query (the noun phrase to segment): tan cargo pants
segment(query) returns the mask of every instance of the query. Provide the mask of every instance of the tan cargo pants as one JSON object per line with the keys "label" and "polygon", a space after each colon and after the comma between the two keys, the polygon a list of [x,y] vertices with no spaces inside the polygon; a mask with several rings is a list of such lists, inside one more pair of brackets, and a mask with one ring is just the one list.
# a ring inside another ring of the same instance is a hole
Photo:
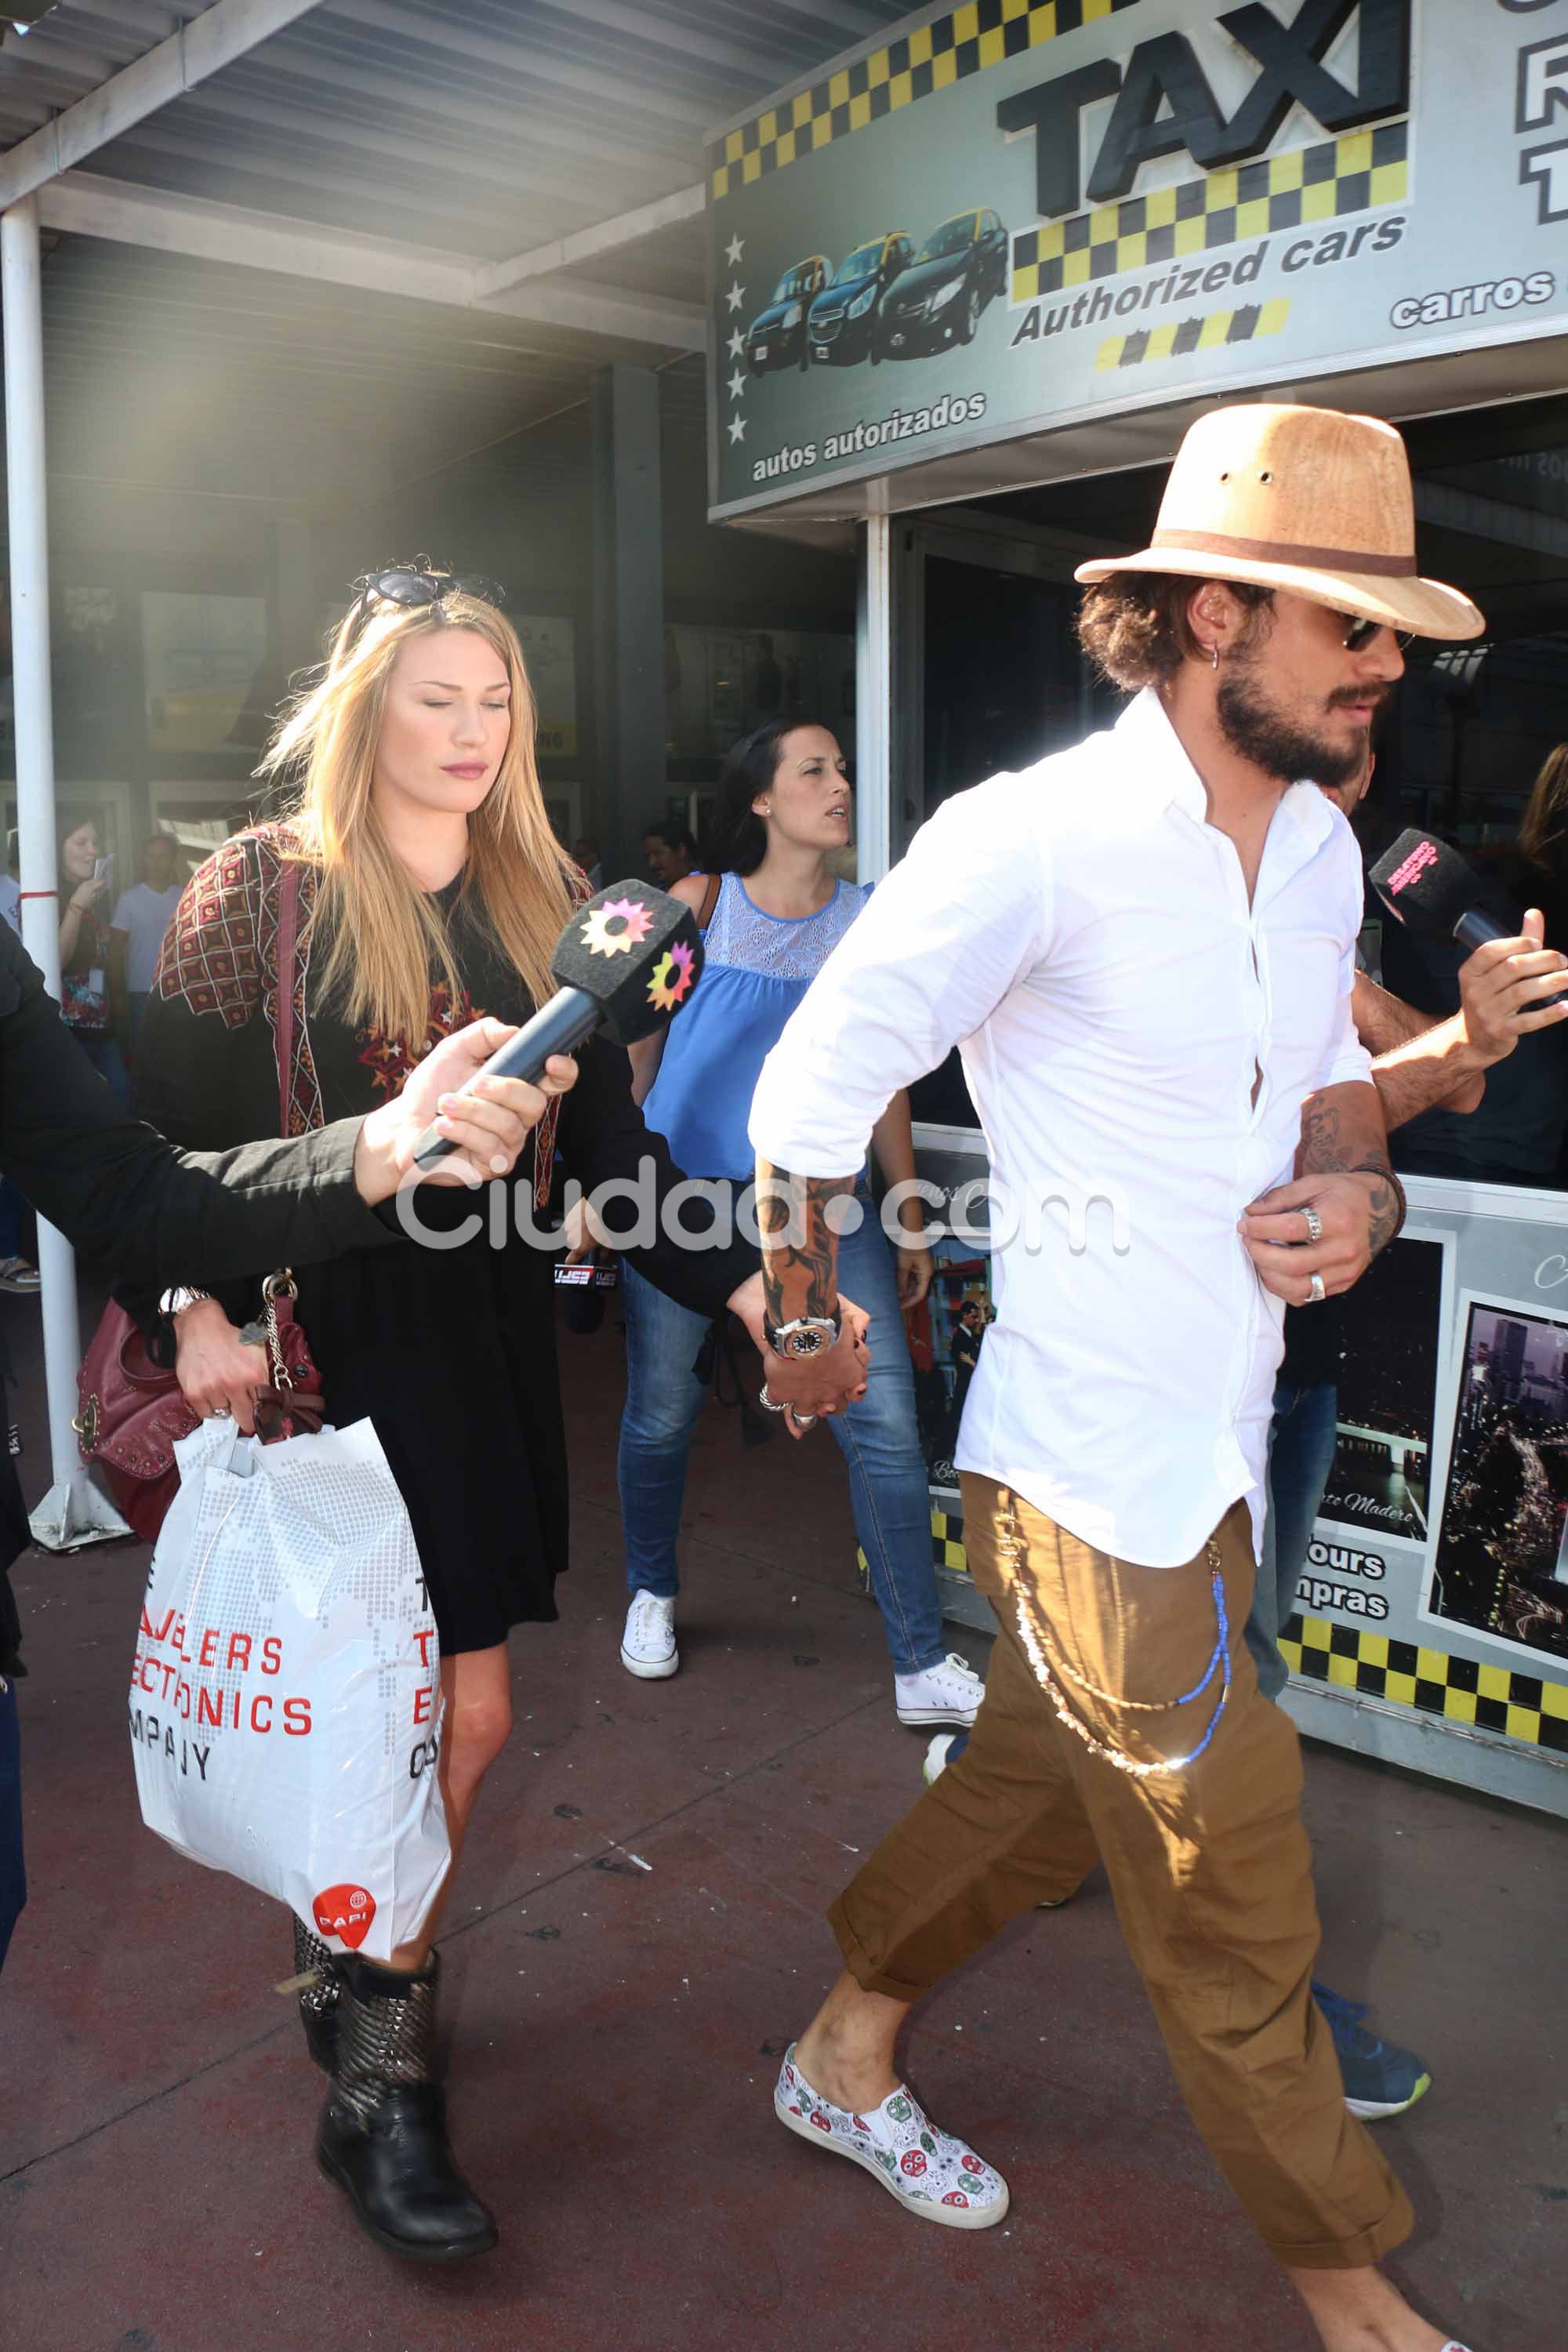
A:
{"label": "tan cargo pants", "polygon": [[[1297,1734],[1285,1714],[1260,1694],[1243,1637],[1255,1573],[1248,1509],[1238,1502],[1197,1559],[1175,1570],[1143,1569],[1096,1551],[996,1484],[966,1474],[962,1479],[968,1561],[1001,1622],[984,1702],[965,1748],[868,1860],[829,1913],[849,1970],[862,1988],[913,2001],[1034,1905],[1071,1893],[1099,1859],[1107,1868],[1124,1937],[1142,1975],[1184,2095],[1199,2130],[1272,2254],[1291,2267],[1338,2268],[1371,2264],[1406,2236],[1415,2220],[1406,2197],[1362,2125],[1348,2115],[1332,2041],[1309,1990],[1319,1937],[1309,1845],[1299,1811],[1302,1779]],[[1043,1664],[1059,1703],[1094,1741],[1133,1760],[1160,1763],[1196,1748],[1217,1705],[1221,1676],[1182,1706],[1164,1704],[1196,1686],[1216,1643],[1211,1552],[1222,1577],[1229,1629],[1232,1690],[1211,1746],[1190,1766],[1138,1778],[1116,1767],[1062,1720],[1037,1670]]]}

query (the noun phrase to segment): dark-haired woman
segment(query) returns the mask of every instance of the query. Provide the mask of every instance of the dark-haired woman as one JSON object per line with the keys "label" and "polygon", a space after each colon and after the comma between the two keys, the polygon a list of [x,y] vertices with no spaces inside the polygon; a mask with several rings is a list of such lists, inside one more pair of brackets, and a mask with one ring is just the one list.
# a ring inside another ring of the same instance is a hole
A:
{"label": "dark-haired woman", "polygon": [[[769,719],[732,750],[723,766],[707,856],[710,875],[676,882],[673,893],[696,908],[705,934],[705,976],[690,1007],[663,1040],[632,1049],[645,1114],[689,1175],[748,1185],[755,1159],[746,1132],[751,1098],[763,1060],[832,950],[863,908],[869,891],[835,878],[828,859],[849,843],[851,795],[838,743],[825,726]],[[931,1281],[931,1256],[915,1239],[891,1248],[863,1181],[856,1191],[861,1223],[840,1241],[839,1270],[845,1289],[870,1316],[868,1392],[830,1422],[849,1469],[855,1520],[893,1657],[899,1719],[912,1726],[972,1722],[984,1687],[961,1657],[946,1654],[930,1538],[929,1493],[901,1312],[918,1305]],[[689,1442],[706,1391],[691,1369],[705,1332],[701,1318],[662,1295],[628,1265],[625,1296],[629,1365],[617,1459],[629,1601],[620,1657],[627,1671],[644,1680],[676,1673],[677,1543]],[[904,1185],[914,1176],[909,1100],[900,1094],[875,1131],[874,1149],[889,1185]],[[900,1223],[910,1234],[922,1230],[922,1204],[911,1195],[900,1205]]]}

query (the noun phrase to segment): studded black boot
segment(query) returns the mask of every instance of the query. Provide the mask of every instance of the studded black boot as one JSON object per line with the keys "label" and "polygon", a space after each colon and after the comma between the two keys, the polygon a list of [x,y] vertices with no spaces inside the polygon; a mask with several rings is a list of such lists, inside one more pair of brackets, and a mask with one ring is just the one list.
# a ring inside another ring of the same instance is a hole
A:
{"label": "studded black boot", "polygon": [[298,1978],[314,1970],[314,1980],[300,1988],[299,2005],[309,2052],[315,2063],[330,2075],[334,2071],[340,1987],[338,1957],[296,1916],[293,1920],[295,1974]]}
{"label": "studded black boot", "polygon": [[318,2130],[317,2153],[322,2171],[345,2189],[366,2232],[384,2249],[419,2260],[448,2263],[490,2249],[499,2236],[493,2218],[458,2173],[447,2137],[443,2096],[435,2078],[435,2033],[438,1959],[434,1954],[417,1977],[352,1956],[336,1960],[342,1989],[337,2015],[337,2072]]}

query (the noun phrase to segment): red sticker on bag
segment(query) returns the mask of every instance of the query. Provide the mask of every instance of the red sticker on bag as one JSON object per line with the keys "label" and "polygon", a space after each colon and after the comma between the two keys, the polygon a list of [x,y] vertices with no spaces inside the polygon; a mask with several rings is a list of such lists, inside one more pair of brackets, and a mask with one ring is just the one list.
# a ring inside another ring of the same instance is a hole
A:
{"label": "red sticker on bag", "polygon": [[363,1886],[347,1883],[337,1885],[318,1894],[312,1901],[316,1927],[323,1938],[337,1937],[352,1951],[359,1949],[373,1922],[377,1908],[373,1895]]}

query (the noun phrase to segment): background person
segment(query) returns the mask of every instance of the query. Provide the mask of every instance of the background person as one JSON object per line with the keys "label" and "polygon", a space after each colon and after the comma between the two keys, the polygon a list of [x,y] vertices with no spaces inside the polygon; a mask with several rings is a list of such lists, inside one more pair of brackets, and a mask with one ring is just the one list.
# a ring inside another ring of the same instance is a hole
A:
{"label": "background person", "polygon": [[[1505,1061],[1491,1067],[1473,1116],[1450,1100],[1422,1110],[1403,1129],[1394,1150],[1395,1165],[1407,1171],[1467,1181],[1549,1187],[1560,1181],[1568,1135],[1568,1029],[1554,1021],[1526,1032]],[[1514,845],[1484,873],[1485,902],[1503,930],[1512,933],[1522,907],[1540,920],[1525,925],[1534,940],[1568,939],[1568,744],[1552,751],[1538,775]],[[1384,979],[1427,1024],[1455,1014],[1462,1001],[1460,950],[1389,921],[1384,934]]]}
{"label": "background person", "polygon": [[697,846],[689,830],[675,820],[661,819],[649,825],[643,837],[642,851],[645,868],[650,879],[668,892],[676,883],[691,876],[697,869]]}
{"label": "background person", "polygon": [[[746,1123],[757,1073],[810,983],[866,907],[869,890],[834,878],[826,859],[849,840],[851,796],[840,747],[826,727],[772,719],[726,755],[707,853],[710,878],[678,880],[672,887],[705,923],[705,972],[690,1008],[666,1034],[631,1049],[647,1118],[690,1174],[747,1186],[752,1160]],[[870,1370],[865,1395],[831,1419],[849,1471],[855,1521],[894,1663],[896,1711],[906,1725],[971,1722],[983,1685],[958,1654],[946,1652],[931,1541],[928,1481],[901,1313],[923,1299],[932,1274],[929,1251],[912,1240],[892,1250],[864,1181],[857,1193],[862,1220],[840,1243],[846,1289],[870,1316]],[[678,1538],[690,1440],[707,1390],[691,1370],[704,1337],[702,1320],[626,1269],[627,1389],[616,1459],[630,1599],[620,1653],[626,1670],[641,1679],[661,1679],[677,1672]],[[908,1097],[898,1093],[881,1115],[872,1141],[888,1184],[906,1183],[915,1173]],[[900,1211],[906,1230],[921,1233],[925,1208],[914,1196]]]}
{"label": "background person", "polygon": [[182,888],[177,845],[168,835],[157,831],[143,844],[137,881],[119,896],[111,914],[109,939],[109,967],[111,992],[126,1008],[121,1040],[126,1055],[133,1064],[137,1032],[153,982],[163,940],[179,901]]}
{"label": "background person", "polygon": [[118,1037],[124,1028],[123,1012],[110,972],[106,901],[112,887],[108,872],[100,873],[100,851],[96,824],[87,819],[69,825],[58,841],[60,910],[59,949],[62,986],[62,1018],[81,1048],[123,1107],[127,1093],[126,1069]]}
{"label": "background person", "polygon": [[[1535,1000],[1552,992],[1566,959],[1542,947],[1540,910],[1533,910],[1524,934],[1488,943],[1467,958],[1457,973],[1461,1010],[1437,1024],[1358,971],[1352,998],[1352,1020],[1362,1042],[1375,1057],[1372,1068],[1389,1134],[1438,1103],[1453,1117],[1472,1117],[1491,1081],[1487,1074],[1513,1052],[1521,1036],[1568,1019],[1568,1006],[1537,1012]],[[1279,1701],[1289,1681],[1289,1666],[1279,1646],[1280,1631],[1295,1613],[1297,1590],[1336,1453],[1339,1369],[1343,1354],[1343,1315],[1337,1298],[1285,1312],[1284,1355],[1277,1376],[1268,1457],[1268,1512],[1247,1637],[1264,1696]],[[1414,2052],[1374,2033],[1363,2023],[1368,2010],[1313,1979],[1312,1992],[1331,2027],[1350,2110],[1364,2120],[1382,2120],[1407,2110],[1430,2087],[1430,2069]],[[1371,763],[1360,778],[1323,792],[1349,819],[1371,782]]]}
{"label": "background person", "polygon": [[[230,840],[192,880],[169,931],[142,1028],[142,1087],[146,1112],[182,1139],[210,1144],[275,1132],[280,1114],[274,1013],[284,869],[300,881],[293,1049],[286,1078],[291,1131],[395,1098],[430,1044],[481,1011],[519,1021],[554,992],[548,960],[578,894],[574,873],[552,838],[534,766],[535,709],[517,637],[489,589],[425,567],[367,576],[336,636],[324,678],[289,714],[268,751],[264,772],[299,784],[296,814]],[[567,1565],[568,1488],[549,1254],[515,1234],[496,1249],[489,1237],[510,1233],[510,1200],[485,1204],[475,1238],[299,1265],[300,1315],[337,1423],[372,1419],[408,1509],[438,1632],[444,1708],[440,1774],[456,1870],[478,1788],[511,1730],[510,1629],[555,1618],[554,1578]],[[383,1967],[330,1951],[296,1919],[296,1969],[319,1972],[301,2000],[310,2051],[334,2075],[318,2136],[318,2157],[379,2244],[422,2259],[453,2261],[494,2244],[495,2222],[456,2168],[436,2080],[437,1908],[418,1938]],[[679,1177],[632,1102],[626,1055],[597,1037],[580,1049],[576,1086],[540,1119],[531,1156],[535,1207],[543,1207],[555,1150],[588,1190],[651,1161],[661,1201]],[[225,1287],[173,1313],[176,1369],[184,1398],[203,1415],[228,1409],[246,1428],[266,1358],[237,1328],[257,1311],[255,1289]],[[659,1237],[639,1262],[707,1318],[733,1302],[757,1320],[753,1250],[689,1254]],[[475,1204],[453,1194],[448,1225],[468,1224]]]}
{"label": "background person", "polygon": [[1251,1604],[1281,1310],[1350,1286],[1401,1222],[1376,1091],[1348,1018],[1363,889],[1353,838],[1303,776],[1346,782],[1364,765],[1372,724],[1403,671],[1396,630],[1472,636],[1483,624],[1467,597],[1413,575],[1414,504],[1404,446],[1389,426],[1315,408],[1256,404],[1209,412],[1184,438],[1148,550],[1085,565],[1084,647],[1133,701],[1111,734],[951,800],[923,829],[771,1055],[752,1107],[759,1179],[782,1183],[795,1220],[763,1235],[769,1331],[833,1307],[836,1251],[827,1213],[888,1095],[960,1042],[1000,1187],[1023,1199],[1068,1177],[1120,1194],[1127,1245],[997,1250],[999,1314],[973,1389],[960,1450],[970,1568],[1000,1619],[985,1699],[968,1747],[858,1873],[831,1914],[847,1969],[781,2072],[775,2111],[811,2145],[852,2156],[921,2217],[983,2227],[1006,2213],[1006,2187],[983,2158],[930,2124],[894,2071],[895,2039],[910,2003],[1034,1903],[1071,1891],[1100,1855],[1194,2122],[1332,2352],[1441,2352],[1445,2343],[1374,2266],[1412,2228],[1411,2207],[1363,2128],[1345,2114],[1339,2065],[1310,1988],[1318,1932],[1294,1729],[1263,1696],[1239,1630]]}

